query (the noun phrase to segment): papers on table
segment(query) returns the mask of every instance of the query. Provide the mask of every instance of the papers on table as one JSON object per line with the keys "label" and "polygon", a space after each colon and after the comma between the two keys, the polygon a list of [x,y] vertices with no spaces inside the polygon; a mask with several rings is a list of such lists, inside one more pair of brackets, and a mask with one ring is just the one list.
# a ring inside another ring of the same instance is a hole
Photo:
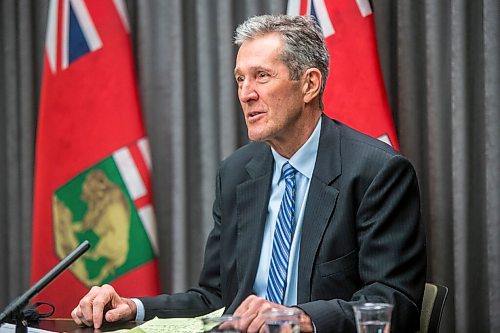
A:
{"label": "papers on table", "polygon": [[[138,326],[132,329],[124,329],[113,331],[113,333],[203,333],[203,327],[202,318],[211,317],[221,317],[224,311],[224,307],[213,312],[203,316],[192,318],[175,318],[161,319],[157,317]],[[16,333],[16,328],[15,324],[5,323],[0,326],[0,333]],[[54,333],[54,332],[38,328],[28,327],[27,330],[28,333]]]}
{"label": "papers on table", "polygon": [[130,330],[120,330],[114,332],[143,333],[202,333],[203,329],[202,318],[209,317],[221,317],[224,311],[224,307],[213,312],[203,316],[192,318],[173,318],[161,319],[156,317],[153,319],[145,323]]}

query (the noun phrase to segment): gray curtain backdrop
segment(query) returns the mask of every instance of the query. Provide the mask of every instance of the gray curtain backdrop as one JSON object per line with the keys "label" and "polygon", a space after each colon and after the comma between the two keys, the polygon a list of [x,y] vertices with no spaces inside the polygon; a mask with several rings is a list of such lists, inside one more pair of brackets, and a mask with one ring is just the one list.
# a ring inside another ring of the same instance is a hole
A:
{"label": "gray curtain backdrop", "polygon": [[[428,280],[448,286],[450,290],[441,328],[443,332],[497,332],[500,328],[500,17],[499,0],[398,1],[376,0],[374,4],[380,57],[402,151],[416,166],[422,193],[422,211],[427,233],[429,261]],[[216,168],[221,159],[246,142],[246,131],[237,100],[233,74],[235,49],[232,44],[233,29],[248,16],[265,13],[285,13],[286,0],[196,0],[132,1],[128,3],[141,99],[152,151],[154,191],[160,241],[160,260],[162,287],[165,292],[180,291],[196,283],[203,257],[204,243],[212,224],[211,214]],[[48,0],[0,0],[0,309],[29,287],[34,147]]]}

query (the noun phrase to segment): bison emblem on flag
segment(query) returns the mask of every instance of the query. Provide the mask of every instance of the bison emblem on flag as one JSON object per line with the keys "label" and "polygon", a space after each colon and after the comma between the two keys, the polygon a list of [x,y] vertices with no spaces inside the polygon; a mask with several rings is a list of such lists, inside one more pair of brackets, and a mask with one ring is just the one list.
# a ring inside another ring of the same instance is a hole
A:
{"label": "bison emblem on flag", "polygon": [[91,285],[111,282],[120,295],[154,295],[160,292],[157,255],[156,231],[149,171],[151,167],[149,152],[137,88],[126,3],[122,0],[50,0],[48,10],[40,107],[38,114],[34,182],[31,284],[35,283],[83,240],[89,240],[92,246],[88,252],[70,267],[70,272],[62,275],[37,295],[36,299],[57,304],[54,316],[67,318],[82,294],[86,293]]}
{"label": "bison emblem on flag", "polygon": [[[138,143],[134,145],[120,149],[104,160],[84,171],[56,190],[52,198],[53,225],[56,255],[62,259],[84,239],[88,239],[92,246],[86,255],[69,268],[77,278],[87,286],[98,285],[112,281],[117,277],[154,258],[155,253],[156,235],[151,233],[152,217],[151,204],[148,200],[148,189],[140,173],[140,169],[131,152],[138,147]],[[134,243],[130,242],[133,234]]]}

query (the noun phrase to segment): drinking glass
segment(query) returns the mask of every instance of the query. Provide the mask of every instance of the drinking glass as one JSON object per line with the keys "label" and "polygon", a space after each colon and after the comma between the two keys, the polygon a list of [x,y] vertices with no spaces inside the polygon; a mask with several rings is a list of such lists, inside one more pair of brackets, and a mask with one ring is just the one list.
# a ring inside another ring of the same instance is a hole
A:
{"label": "drinking glass", "polygon": [[389,333],[390,331],[391,317],[393,305],[385,303],[365,303],[363,304],[358,304],[353,306],[356,321],[357,329],[357,333]]}
{"label": "drinking glass", "polygon": [[239,329],[239,317],[228,315],[224,315],[220,317],[216,317],[202,318],[204,332],[206,333],[210,332],[211,333],[242,333]]}
{"label": "drinking glass", "polygon": [[303,312],[299,309],[287,308],[273,308],[263,314],[264,319],[267,331],[267,333],[300,333],[300,314]]}

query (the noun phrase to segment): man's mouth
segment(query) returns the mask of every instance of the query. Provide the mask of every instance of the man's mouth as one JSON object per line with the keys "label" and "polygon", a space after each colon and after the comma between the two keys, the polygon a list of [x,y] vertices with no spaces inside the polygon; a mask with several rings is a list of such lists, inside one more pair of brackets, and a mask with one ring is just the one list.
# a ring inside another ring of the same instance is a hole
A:
{"label": "man's mouth", "polygon": [[264,112],[256,111],[252,112],[249,112],[248,114],[248,118],[251,119],[252,119],[262,114],[264,114]]}

